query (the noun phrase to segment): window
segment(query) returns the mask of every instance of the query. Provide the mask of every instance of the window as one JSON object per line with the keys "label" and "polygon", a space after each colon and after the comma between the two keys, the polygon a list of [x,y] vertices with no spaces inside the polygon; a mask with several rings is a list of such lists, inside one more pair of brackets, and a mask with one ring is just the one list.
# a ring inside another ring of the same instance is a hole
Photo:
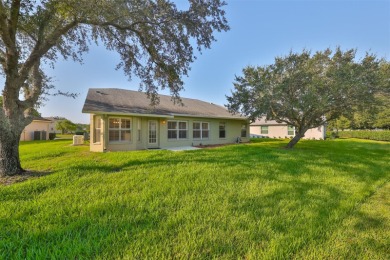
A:
{"label": "window", "polygon": [[261,126],[261,134],[268,134],[268,126]]}
{"label": "window", "polygon": [[288,129],[288,135],[295,135],[295,131],[294,126],[290,126],[289,124]]}
{"label": "window", "polygon": [[130,142],[131,140],[131,119],[127,118],[109,118],[109,142]]}
{"label": "window", "polygon": [[243,124],[241,128],[241,137],[245,137],[243,138],[247,137],[247,125],[245,124]]}
{"label": "window", "polygon": [[186,139],[187,137],[187,122],[179,122],[179,139]]}
{"label": "window", "polygon": [[93,142],[96,143],[100,143],[101,141],[101,116],[94,116],[94,123]]}
{"label": "window", "polygon": [[219,123],[219,138],[226,138],[226,124],[224,122],[220,122],[222,123]]}
{"label": "window", "polygon": [[208,139],[209,137],[209,123],[207,122],[194,122],[193,125],[193,138],[196,139]]}
{"label": "window", "polygon": [[187,135],[188,131],[187,122],[185,121],[168,121],[168,139],[187,139]]}

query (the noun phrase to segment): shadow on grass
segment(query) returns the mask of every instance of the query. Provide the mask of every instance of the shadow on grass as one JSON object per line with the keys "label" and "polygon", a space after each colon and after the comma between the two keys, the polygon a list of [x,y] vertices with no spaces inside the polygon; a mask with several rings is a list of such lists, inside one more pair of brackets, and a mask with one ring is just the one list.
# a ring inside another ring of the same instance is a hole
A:
{"label": "shadow on grass", "polygon": [[[388,155],[374,145],[346,148],[340,144],[328,142],[318,142],[318,147],[307,141],[292,151],[279,148],[285,144],[279,140],[266,139],[254,144],[244,144],[204,150],[176,152],[160,151],[116,153],[99,154],[93,159],[73,163],[56,178],[47,179],[45,183],[11,187],[7,190],[0,190],[4,204],[14,208],[8,215],[1,215],[0,248],[6,248],[6,252],[0,252],[0,257],[40,258],[49,256],[55,258],[217,258],[224,255],[228,258],[245,258],[250,247],[259,253],[254,258],[267,251],[276,250],[270,258],[288,258],[309,244],[323,242],[364,196],[361,192],[375,189],[377,183],[388,178],[390,168]],[[381,219],[371,219],[361,215],[362,222],[353,228],[382,227]],[[178,178],[157,178],[167,173],[158,171],[162,168]],[[16,195],[23,192],[25,198],[14,204]],[[345,190],[345,183],[338,185],[339,180],[350,182],[351,188]],[[52,197],[49,189],[55,187],[59,190]],[[150,176],[144,174],[140,169],[151,172]],[[176,168],[182,176],[177,177]],[[356,184],[362,187],[355,190]],[[318,169],[329,169],[322,172]]]}
{"label": "shadow on grass", "polygon": [[36,171],[32,171],[26,170],[26,171],[20,174],[14,176],[10,176],[0,177],[0,185],[4,185],[5,186],[10,185],[28,180],[28,179],[32,179],[50,175],[53,172],[48,171],[44,172]]}
{"label": "shadow on grass", "polygon": [[316,241],[300,252],[295,257],[298,259],[305,257],[311,259],[316,258],[331,259],[387,259],[390,254],[390,245],[388,239],[390,235],[390,209],[387,204],[390,193],[390,183],[385,183],[354,207],[354,209],[330,235],[326,241]]}

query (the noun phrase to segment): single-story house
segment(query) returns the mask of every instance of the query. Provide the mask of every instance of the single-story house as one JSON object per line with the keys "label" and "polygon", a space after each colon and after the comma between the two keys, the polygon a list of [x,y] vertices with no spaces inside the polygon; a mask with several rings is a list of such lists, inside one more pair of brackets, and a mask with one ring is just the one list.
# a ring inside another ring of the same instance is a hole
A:
{"label": "single-story house", "polygon": [[96,89],[89,89],[82,112],[90,114],[90,150],[98,152],[166,148],[190,146],[224,144],[249,141],[249,123],[248,119],[239,115],[232,115],[223,107],[215,104],[188,98],[182,98],[182,105],[173,103],[171,96],[159,95],[160,103],[156,106],[150,106],[150,101],[144,92],[110,88]]}
{"label": "single-story house", "polygon": [[[263,117],[258,119],[254,122],[250,124],[250,137],[257,137],[262,138],[260,137],[277,138],[291,138],[295,136],[295,127],[291,126],[286,123],[279,123],[274,120],[267,120]],[[319,127],[310,129],[305,133],[304,139],[316,139],[321,140],[325,139],[326,135],[326,129],[324,125]]]}
{"label": "single-story house", "polygon": [[66,118],[55,116],[53,117],[43,117],[46,119],[51,121],[50,124],[49,129],[51,134],[52,133],[61,134],[62,132],[61,130],[57,130],[56,127],[57,122],[60,121],[65,120]]}
{"label": "single-story house", "polygon": [[25,127],[21,135],[20,140],[21,141],[43,140],[48,140],[49,138],[50,126],[51,121],[41,117],[34,117],[33,121],[28,125]]}

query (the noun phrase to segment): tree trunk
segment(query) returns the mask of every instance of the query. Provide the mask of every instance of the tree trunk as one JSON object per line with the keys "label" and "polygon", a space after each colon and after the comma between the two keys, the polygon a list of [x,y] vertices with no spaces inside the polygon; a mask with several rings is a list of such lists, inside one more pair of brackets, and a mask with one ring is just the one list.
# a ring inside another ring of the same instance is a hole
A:
{"label": "tree trunk", "polygon": [[299,140],[305,136],[305,131],[306,133],[307,129],[303,129],[299,131],[298,131],[292,140],[287,144],[286,148],[288,149],[292,149],[296,144],[297,142],[298,144]]}
{"label": "tree trunk", "polygon": [[292,140],[291,138],[291,141],[287,144],[286,148],[288,149],[292,149],[295,145],[301,138],[302,137],[298,134],[296,134]]}
{"label": "tree trunk", "polygon": [[23,131],[18,131],[13,133],[11,129],[7,130],[3,129],[0,133],[0,177],[9,176],[20,174],[24,171],[21,166],[20,162],[19,153],[19,149],[20,133]]}

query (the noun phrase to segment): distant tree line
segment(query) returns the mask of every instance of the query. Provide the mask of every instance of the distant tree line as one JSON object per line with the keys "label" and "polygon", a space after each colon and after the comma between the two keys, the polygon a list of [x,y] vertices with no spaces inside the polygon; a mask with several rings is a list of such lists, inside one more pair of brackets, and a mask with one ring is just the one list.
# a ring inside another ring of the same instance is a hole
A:
{"label": "distant tree line", "polygon": [[361,130],[370,129],[390,129],[390,95],[385,93],[380,94],[376,95],[375,102],[371,107],[364,108],[360,111],[354,113],[349,117],[342,116],[335,120],[328,123],[328,131],[336,131],[350,129],[357,129]]}
{"label": "distant tree line", "polygon": [[62,134],[80,132],[89,132],[89,124],[86,124],[74,123],[70,120],[66,119],[64,119],[56,122],[56,126],[55,126],[57,130],[61,131]]}

